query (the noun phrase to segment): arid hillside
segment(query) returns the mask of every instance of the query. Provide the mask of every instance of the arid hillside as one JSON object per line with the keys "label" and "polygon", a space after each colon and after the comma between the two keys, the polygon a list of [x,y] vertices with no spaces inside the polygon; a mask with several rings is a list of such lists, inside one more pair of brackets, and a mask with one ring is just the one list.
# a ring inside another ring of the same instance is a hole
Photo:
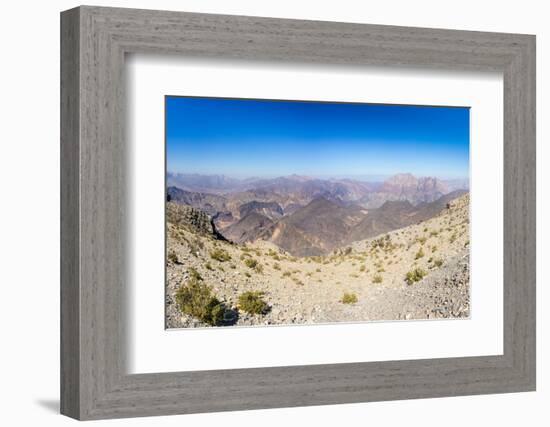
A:
{"label": "arid hillside", "polygon": [[293,256],[326,256],[335,248],[413,224],[432,217],[440,212],[447,202],[467,192],[464,188],[451,191],[449,182],[433,177],[418,177],[405,173],[395,175],[381,182],[366,182],[348,179],[321,179],[307,176],[293,175],[269,179],[252,178],[239,180],[218,176],[168,174],[167,201],[192,207],[206,213],[211,217],[218,232],[234,243],[243,244],[263,240],[271,242]]}
{"label": "arid hillside", "polygon": [[[231,242],[218,232],[214,220],[207,214],[190,206],[180,205],[170,200],[167,204],[167,252],[166,323],[169,328],[244,325],[305,324],[346,321],[362,321],[469,317],[470,312],[469,289],[469,195],[461,193],[458,198],[442,199],[437,213],[430,211],[406,226],[365,239],[335,246],[326,255],[295,257],[272,242],[256,238],[241,244]],[[264,214],[278,216],[279,209],[273,204],[256,204],[247,206],[246,215],[253,214],[254,226],[265,219],[273,221]],[[362,222],[352,214],[335,225],[348,232]],[[331,240],[330,221],[321,218],[316,225]],[[414,212],[421,212],[432,202],[424,201],[415,206]],[[289,227],[298,228],[300,222],[287,224],[279,221]],[[220,187],[235,184],[219,181]],[[329,205],[323,201],[323,208],[328,212]],[[302,245],[310,245],[307,235]],[[200,203],[211,201],[203,198]],[[425,183],[434,188],[434,183]]]}

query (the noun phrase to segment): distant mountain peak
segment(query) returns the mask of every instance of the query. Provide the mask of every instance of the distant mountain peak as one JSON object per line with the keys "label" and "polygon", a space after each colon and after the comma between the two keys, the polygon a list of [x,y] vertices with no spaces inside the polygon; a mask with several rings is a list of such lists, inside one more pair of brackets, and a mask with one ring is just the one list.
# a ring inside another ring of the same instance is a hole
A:
{"label": "distant mountain peak", "polygon": [[411,173],[401,173],[393,175],[384,181],[385,184],[396,185],[416,185],[417,181],[418,181],[416,177]]}

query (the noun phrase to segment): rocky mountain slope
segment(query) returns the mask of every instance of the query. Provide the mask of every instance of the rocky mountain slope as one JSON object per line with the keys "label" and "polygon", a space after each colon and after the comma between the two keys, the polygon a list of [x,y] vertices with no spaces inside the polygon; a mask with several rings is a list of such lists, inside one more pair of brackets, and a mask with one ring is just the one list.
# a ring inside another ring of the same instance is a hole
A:
{"label": "rocky mountain slope", "polygon": [[266,216],[254,211],[252,211],[238,221],[223,230],[223,235],[230,240],[240,244],[248,242],[252,242],[260,238],[265,234],[266,230],[270,229],[275,223],[275,222]]}
{"label": "rocky mountain slope", "polygon": [[[236,243],[254,242],[259,239],[269,241],[295,256],[304,256],[325,255],[336,247],[367,238],[428,219],[441,212],[449,201],[465,193],[460,190],[441,197],[435,201],[414,206],[409,201],[387,201],[380,208],[367,210],[355,205],[343,206],[322,197],[316,198],[307,205],[297,209],[291,214],[281,217],[280,210],[274,209],[280,205],[256,202],[245,204],[246,210],[242,208],[241,213],[249,212],[236,223],[220,231],[224,236]],[[270,205],[275,214],[265,207]]]}
{"label": "rocky mountain slope", "polygon": [[204,237],[217,240],[226,241],[228,240],[219,233],[212,219],[209,215],[202,211],[189,206],[177,204],[169,201],[166,205],[166,220],[169,227],[176,228],[181,232],[188,232],[198,237]]}
{"label": "rocky mountain slope", "polygon": [[205,212],[211,216],[215,216],[223,212],[228,212],[227,204],[227,200],[225,197],[214,194],[197,192],[186,191],[174,186],[167,187],[167,201],[185,205],[191,206]]}
{"label": "rocky mountain slope", "polygon": [[325,179],[296,175],[273,178],[249,178],[240,180],[219,175],[180,174],[168,173],[167,179],[168,186],[191,192],[205,193],[214,196],[222,196],[225,200],[224,209],[229,209],[238,220],[238,210],[241,205],[251,202],[276,202],[286,211],[287,207],[294,205],[304,206],[320,196],[341,205],[355,204],[365,208],[377,208],[387,201],[406,200],[415,205],[422,202],[431,202],[448,193],[457,189],[468,189],[466,180],[443,180],[433,177],[416,177],[411,174],[398,174],[380,182],[367,182],[351,179]]}
{"label": "rocky mountain slope", "polygon": [[364,239],[399,228],[400,228],[426,220],[438,214],[445,209],[447,204],[454,199],[467,193],[465,190],[458,190],[440,197],[434,201],[421,203],[415,206],[408,201],[386,201],[379,209],[371,209],[366,217],[358,224],[353,229],[347,239],[348,242]]}
{"label": "rocky mountain slope", "polygon": [[285,214],[282,208],[277,202],[264,202],[252,201],[239,206],[239,215],[241,219],[252,213],[258,213],[270,219],[275,220],[280,218]]}
{"label": "rocky mountain slope", "polygon": [[[299,212],[300,210],[311,211],[310,204],[316,200],[326,200],[342,208],[358,208],[370,210],[382,208],[387,201],[408,202],[414,206],[432,203],[461,185],[467,186],[465,181],[456,180],[447,182],[436,178],[426,177],[417,178],[410,174],[399,174],[389,178],[382,182],[366,182],[349,179],[322,179],[296,175],[267,179],[252,178],[238,179],[215,175],[181,174],[168,173],[167,200],[191,206],[207,213],[213,218],[217,227],[222,233],[253,212],[263,215],[274,222]],[[342,244],[346,239],[339,238],[334,244]],[[395,227],[381,227],[380,231],[388,230]],[[294,220],[289,220],[287,225],[292,226]],[[229,233],[234,236],[234,230],[230,228]],[[362,237],[372,236],[372,231]],[[317,253],[320,248],[316,248],[313,252]],[[407,223],[398,223],[401,227]],[[370,228],[366,224],[361,228]],[[255,234],[248,232],[248,236]]]}
{"label": "rocky mountain slope", "polygon": [[[306,206],[285,217],[265,232],[260,238],[273,242],[283,249],[296,256],[308,256],[325,254],[334,248],[345,244],[346,240],[354,226],[358,224],[365,216],[367,212],[356,206],[344,207],[322,197],[313,200]],[[301,242],[304,238],[308,241],[308,245],[304,247]]]}
{"label": "rocky mountain slope", "polygon": [[[167,254],[166,323],[169,328],[192,327],[205,327],[211,324],[184,312],[177,302],[182,290],[187,292],[198,282],[208,289],[224,312],[223,325],[240,325],[299,324],[354,321],[448,318],[461,318],[470,316],[469,281],[469,194],[445,202],[442,210],[431,218],[363,240],[336,247],[324,256],[295,257],[270,241],[258,240],[252,243],[238,244],[223,240],[211,219],[193,208],[180,206],[171,202],[167,204]],[[257,315],[243,309],[243,295],[247,292],[261,296],[268,307]],[[306,234],[303,245],[312,244]],[[279,222],[290,228],[296,225]]]}

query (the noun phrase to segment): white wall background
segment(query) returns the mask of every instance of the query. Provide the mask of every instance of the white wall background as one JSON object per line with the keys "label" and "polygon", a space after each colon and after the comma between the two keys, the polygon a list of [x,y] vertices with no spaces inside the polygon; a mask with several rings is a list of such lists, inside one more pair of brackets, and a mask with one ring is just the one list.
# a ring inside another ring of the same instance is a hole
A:
{"label": "white wall background", "polygon": [[[1,24],[2,58],[0,73],[0,191],[2,203],[0,210],[0,313],[1,336],[0,423],[9,426],[30,425],[53,426],[68,425],[74,421],[58,415],[59,302],[59,11],[76,6],[79,2],[58,0],[46,2],[32,1],[3,3]],[[550,148],[542,142],[549,138],[549,125],[543,121],[550,113],[548,82],[550,71],[550,30],[544,1],[495,1],[463,0],[459,2],[391,0],[381,2],[292,0],[195,0],[94,1],[98,5],[325,20],[537,34],[538,76],[538,314],[538,392],[527,393],[314,407],[109,421],[109,425],[126,426],[171,425],[232,426],[311,425],[326,426],[354,424],[423,426],[441,424],[447,427],[473,425],[516,426],[520,425],[543,426],[550,422],[550,371],[546,362],[550,338],[548,331],[549,314],[545,307],[549,302],[550,293],[545,286],[550,280],[549,270],[544,265],[549,256],[549,225],[544,219],[550,216],[549,172],[542,169],[550,160]]]}

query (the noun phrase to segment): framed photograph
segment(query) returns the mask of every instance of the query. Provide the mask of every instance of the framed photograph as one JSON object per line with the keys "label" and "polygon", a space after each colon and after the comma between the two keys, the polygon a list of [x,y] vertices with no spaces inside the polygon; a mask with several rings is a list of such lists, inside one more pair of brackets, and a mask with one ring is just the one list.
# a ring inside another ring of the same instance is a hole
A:
{"label": "framed photograph", "polygon": [[382,26],[83,6],[61,13],[61,201],[61,411],[66,415],[81,420],[329,404],[535,390],[535,36],[528,35]]}
{"label": "framed photograph", "polygon": [[469,210],[469,107],[456,107],[166,96],[165,107],[167,182],[166,223],[167,260],[166,327],[171,328],[271,325],[470,317],[469,266],[470,247]]}

